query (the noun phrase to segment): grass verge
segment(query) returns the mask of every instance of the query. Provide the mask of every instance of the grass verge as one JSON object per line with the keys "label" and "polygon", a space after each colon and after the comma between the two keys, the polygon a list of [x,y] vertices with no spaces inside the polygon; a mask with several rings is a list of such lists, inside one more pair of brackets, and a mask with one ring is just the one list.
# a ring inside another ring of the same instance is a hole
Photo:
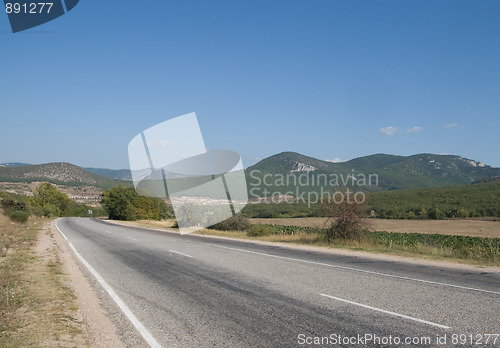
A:
{"label": "grass verge", "polygon": [[78,316],[78,310],[74,293],[68,285],[69,280],[62,271],[62,265],[58,256],[57,249],[48,229],[48,220],[30,218],[27,223],[13,223],[6,217],[0,214],[0,245],[2,252],[0,267],[0,347],[25,347],[32,346],[75,347],[88,346],[82,323]]}

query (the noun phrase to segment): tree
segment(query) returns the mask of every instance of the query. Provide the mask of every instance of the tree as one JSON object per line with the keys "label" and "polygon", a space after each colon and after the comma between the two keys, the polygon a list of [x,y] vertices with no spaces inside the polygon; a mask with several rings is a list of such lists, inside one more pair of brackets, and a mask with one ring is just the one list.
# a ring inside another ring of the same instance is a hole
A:
{"label": "tree", "polygon": [[135,220],[134,212],[134,208],[132,204],[133,199],[138,196],[134,189],[130,187],[126,187],[122,185],[118,185],[104,192],[102,196],[102,201],[110,219],[117,220]]}
{"label": "tree", "polygon": [[56,187],[49,183],[41,183],[35,190],[33,194],[32,203],[35,206],[41,209],[43,215],[48,217],[55,216],[60,216],[67,215],[73,203],[69,197],[64,193],[58,191]]}
{"label": "tree", "polygon": [[122,185],[119,185],[104,192],[102,196],[102,202],[110,219],[130,221],[133,220],[159,220],[168,218],[172,216],[171,210],[161,198],[155,197],[149,197],[139,196],[133,187],[126,187]]}

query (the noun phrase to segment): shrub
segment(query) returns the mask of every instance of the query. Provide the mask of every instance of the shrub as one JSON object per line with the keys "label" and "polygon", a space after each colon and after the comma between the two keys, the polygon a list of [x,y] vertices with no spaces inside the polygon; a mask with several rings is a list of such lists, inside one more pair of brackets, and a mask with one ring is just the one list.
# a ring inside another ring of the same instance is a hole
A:
{"label": "shrub", "polygon": [[20,223],[24,223],[28,220],[29,216],[29,213],[25,211],[13,211],[9,216],[12,221]]}
{"label": "shrub", "polygon": [[429,219],[440,220],[446,218],[446,214],[445,214],[438,208],[432,208],[431,210],[430,208],[428,215]]}
{"label": "shrub", "polygon": [[241,214],[237,214],[223,221],[209,227],[210,229],[214,229],[226,231],[246,231],[250,229],[251,225],[247,218],[243,217]]}
{"label": "shrub", "polygon": [[2,199],[0,205],[3,209],[5,214],[8,215],[15,211],[26,211],[27,213],[28,209],[27,204],[19,197],[7,197]]}
{"label": "shrub", "polygon": [[273,229],[271,226],[267,225],[252,225],[248,231],[246,236],[254,237],[265,236],[273,234]]}
{"label": "shrub", "polygon": [[338,238],[346,240],[361,240],[365,235],[368,227],[363,219],[366,210],[364,207],[364,203],[357,203],[354,199],[354,192],[347,190],[344,193],[344,198],[341,203],[331,202],[325,203],[324,209],[327,216],[331,221],[330,227],[326,229],[326,236],[329,241]]}

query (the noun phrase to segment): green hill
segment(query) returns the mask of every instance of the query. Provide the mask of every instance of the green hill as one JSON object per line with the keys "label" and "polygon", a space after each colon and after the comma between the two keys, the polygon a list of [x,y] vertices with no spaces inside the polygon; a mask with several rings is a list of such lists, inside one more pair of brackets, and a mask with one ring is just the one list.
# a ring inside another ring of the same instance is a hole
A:
{"label": "green hill", "polygon": [[[343,163],[333,163],[291,152],[285,152],[269,157],[248,168],[246,172],[249,189],[254,188],[254,193],[263,192],[264,187],[271,193],[278,192],[284,194],[288,192],[297,192],[297,186],[301,186],[298,190],[307,192],[311,191],[320,192],[320,188],[331,191],[342,186],[343,179],[350,186],[354,187],[361,182],[362,177],[374,176],[379,180],[369,187],[365,186],[359,189],[367,191],[378,191],[460,185],[469,184],[477,181],[500,176],[500,168],[493,168],[476,161],[458,156],[450,155],[420,154],[409,156],[401,156],[382,154],[378,154],[357,158]],[[331,186],[331,178],[338,178],[339,186]],[[296,185],[300,176],[304,185]],[[353,176],[355,181],[347,180]],[[281,176],[286,180],[280,181]],[[263,178],[267,179],[265,184]]]}

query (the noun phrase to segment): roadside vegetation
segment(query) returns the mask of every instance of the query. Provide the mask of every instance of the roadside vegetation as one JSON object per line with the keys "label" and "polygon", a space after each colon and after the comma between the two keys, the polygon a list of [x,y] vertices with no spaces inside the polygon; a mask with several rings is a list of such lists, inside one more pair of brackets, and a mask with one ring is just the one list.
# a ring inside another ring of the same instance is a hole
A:
{"label": "roadside vegetation", "polygon": [[[280,224],[274,220],[275,224],[251,223],[248,216],[285,218],[296,214],[301,217],[305,216],[300,211],[300,205],[285,203],[259,204],[249,204],[238,214],[197,233],[202,234],[277,242],[291,243],[383,253],[455,261],[481,265],[489,265],[500,266],[500,238],[464,236],[442,234],[404,233],[381,231],[374,231],[370,225],[374,204],[381,206],[372,196],[373,201],[357,204],[354,199],[345,199],[340,205],[333,202],[315,206],[310,215],[327,217],[326,222],[321,226],[311,227]],[[446,204],[454,205],[467,201],[467,192],[462,195],[458,194],[461,190],[447,187],[445,191],[441,189],[429,189],[436,196],[429,195],[427,202],[425,194],[420,201],[415,200],[416,204],[433,204],[440,200],[442,208]],[[135,195],[133,190],[123,187],[113,189],[103,196],[103,201],[109,206],[109,199],[114,202],[121,202],[122,211],[133,211]],[[171,211],[168,220],[142,218],[131,216],[122,220],[136,221],[133,225],[155,228],[175,228],[176,224]],[[477,205],[494,201],[499,198],[490,194],[496,191],[481,184],[478,188],[468,185],[479,195],[468,198]],[[426,190],[388,192],[387,195],[400,194],[401,202],[392,202],[393,209],[405,209],[405,203],[415,199],[414,194],[419,195]],[[448,192],[444,197],[449,199],[442,199],[442,192]],[[450,203],[451,196],[455,198],[455,203]],[[481,197],[479,193],[487,195]]]}
{"label": "roadside vegetation", "polygon": [[197,233],[204,235],[211,235],[247,239],[254,239],[271,242],[277,242],[363,251],[442,260],[446,260],[481,265],[500,266],[500,238],[474,237],[437,234],[403,233],[380,231],[373,231],[365,229],[359,230],[350,238],[345,238],[331,226],[320,227],[285,226],[273,224],[252,224],[244,230],[222,230],[220,224],[218,229],[203,230]]}
{"label": "roadside vegetation", "polygon": [[33,196],[24,196],[6,192],[0,190],[0,208],[2,208],[5,215],[9,216],[13,221],[22,222],[26,221],[29,215],[41,217],[65,217],[69,216],[86,217],[98,217],[104,215],[104,210],[100,207],[96,207],[74,202],[65,194],[57,190],[55,186],[49,183],[41,183],[34,191]]}
{"label": "roadside vegetation", "polygon": [[387,253],[431,258],[455,260],[476,264],[500,266],[500,238],[487,238],[436,234],[402,233],[379,231],[371,231],[368,219],[364,219],[367,215],[366,204],[358,204],[347,198],[338,204],[332,202],[323,205],[321,210],[323,215],[328,218],[324,227],[311,227],[289,226],[266,224],[250,224],[248,220],[241,215],[236,215],[210,228],[224,232],[213,232],[209,233],[225,236],[233,236],[241,238],[253,238],[268,241],[294,243]]}
{"label": "roadside vegetation", "polygon": [[55,347],[88,346],[89,342],[81,321],[78,317],[76,297],[73,291],[68,285],[69,281],[63,271],[57,247],[52,238],[48,225],[53,217],[68,216],[101,216],[105,211],[99,207],[92,207],[72,201],[67,195],[59,191],[51,183],[41,183],[30,197],[0,191],[0,347],[15,347],[46,346]]}
{"label": "roadside vegetation", "polygon": [[37,217],[30,217],[26,222],[14,222],[7,216],[0,214],[0,246],[1,250],[0,267],[0,347],[52,346],[53,347],[86,346],[88,343],[80,320],[76,318],[77,306],[73,291],[67,286],[61,263],[52,240],[48,240],[47,248],[37,250],[37,243],[42,233],[48,233],[46,227],[50,220]]}

